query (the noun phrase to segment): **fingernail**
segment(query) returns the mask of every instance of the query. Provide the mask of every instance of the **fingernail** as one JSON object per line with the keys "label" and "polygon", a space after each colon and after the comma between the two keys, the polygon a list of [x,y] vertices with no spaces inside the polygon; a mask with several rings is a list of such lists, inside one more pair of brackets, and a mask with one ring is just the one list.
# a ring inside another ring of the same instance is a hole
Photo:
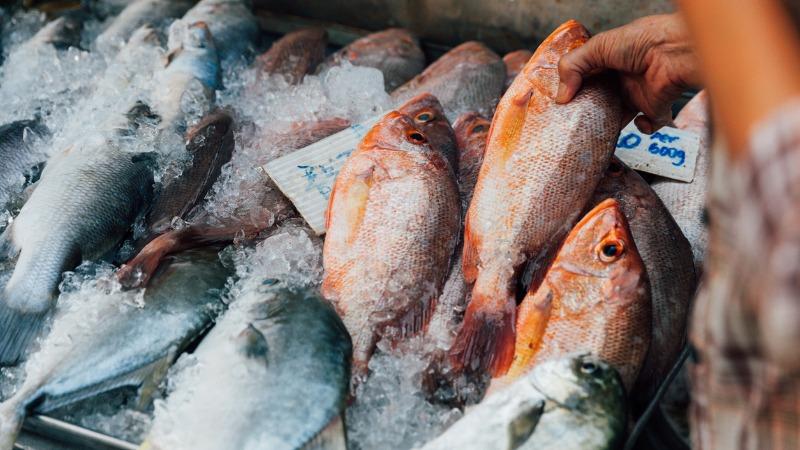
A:
{"label": "fingernail", "polygon": [[568,89],[566,84],[560,81],[556,97],[556,103],[562,104],[567,102],[568,101],[567,96],[567,89]]}

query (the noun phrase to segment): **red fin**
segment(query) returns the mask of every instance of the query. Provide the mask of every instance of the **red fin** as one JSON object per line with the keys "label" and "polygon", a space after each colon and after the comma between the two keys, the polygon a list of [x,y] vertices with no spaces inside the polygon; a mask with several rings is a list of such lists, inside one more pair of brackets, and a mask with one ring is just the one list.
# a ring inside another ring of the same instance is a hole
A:
{"label": "red fin", "polygon": [[480,373],[488,370],[494,378],[505,374],[511,365],[513,359],[515,344],[515,321],[516,303],[514,297],[505,289],[499,292],[495,291],[495,297],[476,290],[473,293],[472,299],[466,311],[462,326],[449,353],[449,358],[454,370],[458,372]]}
{"label": "red fin", "polygon": [[463,247],[462,270],[466,283],[470,284],[474,283],[477,277],[478,256],[477,243],[470,230],[469,221],[469,214],[465,221],[465,229]]}

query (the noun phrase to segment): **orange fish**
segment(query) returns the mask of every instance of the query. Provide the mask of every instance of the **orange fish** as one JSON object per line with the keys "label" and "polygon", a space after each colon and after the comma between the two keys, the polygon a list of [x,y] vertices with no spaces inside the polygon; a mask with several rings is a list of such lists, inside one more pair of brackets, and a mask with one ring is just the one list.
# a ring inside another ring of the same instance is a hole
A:
{"label": "orange fish", "polygon": [[298,84],[306,74],[311,73],[324,58],[327,44],[327,33],[324,29],[316,28],[306,28],[289,33],[273,43],[269,50],[258,57],[254,64],[258,69],[258,77],[275,74],[284,76],[289,84]]}
{"label": "orange fish", "polygon": [[525,49],[521,49],[508,53],[502,58],[506,68],[506,89],[511,85],[516,77],[522,70],[532,56],[532,52]]}
{"label": "orange fish", "polygon": [[579,218],[611,157],[621,123],[621,109],[617,95],[608,80],[600,78],[589,80],[571,104],[557,105],[554,100],[558,84],[557,63],[562,55],[586,42],[589,36],[587,30],[575,20],[561,26],[543,42],[503,97],[497,109],[488,138],[485,157],[466,218],[463,266],[466,282],[475,284],[462,328],[449,355],[456,371],[467,368],[474,371],[490,368],[494,376],[503,375],[511,363],[514,351],[515,287],[522,267],[530,260],[536,260],[554,249]]}
{"label": "orange fish", "polygon": [[[460,212],[457,187],[453,170],[445,154],[435,143],[441,139],[435,131],[447,123],[441,107],[426,96],[414,100],[425,102],[437,119],[421,125],[412,117],[397,111],[389,112],[370,130],[339,172],[333,188],[327,213],[327,233],[323,252],[324,274],[322,293],[336,308],[353,339],[353,373],[358,381],[367,374],[367,365],[376,343],[382,335],[403,336],[424,329],[448,273],[449,263],[459,234]],[[414,105],[405,105],[401,110],[411,110]],[[435,130],[428,136],[426,130]]]}
{"label": "orange fish", "polygon": [[542,361],[575,353],[591,353],[613,365],[618,371],[626,387],[630,388],[635,380],[648,350],[651,332],[651,315],[650,292],[645,268],[634,243],[626,220],[617,202],[611,198],[599,204],[584,217],[569,234],[539,288],[529,292],[518,309],[517,330],[513,362],[506,376],[493,381],[493,388],[515,380]]}

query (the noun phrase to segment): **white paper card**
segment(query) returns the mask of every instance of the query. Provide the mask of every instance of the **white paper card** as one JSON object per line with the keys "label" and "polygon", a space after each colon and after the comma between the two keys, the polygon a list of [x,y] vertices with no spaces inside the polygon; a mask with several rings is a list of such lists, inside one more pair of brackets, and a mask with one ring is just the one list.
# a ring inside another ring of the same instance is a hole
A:
{"label": "white paper card", "polygon": [[330,193],[337,175],[347,158],[356,148],[363,137],[382,116],[377,116],[348,128],[297,151],[271,161],[264,166],[265,171],[295,206],[306,221],[319,236],[325,233],[325,214]]}
{"label": "white paper card", "polygon": [[671,127],[664,127],[651,135],[640,133],[632,121],[622,131],[617,142],[615,154],[622,161],[634,169],[681,181],[690,182],[694,179],[695,166],[700,144],[698,136],[694,133]]}

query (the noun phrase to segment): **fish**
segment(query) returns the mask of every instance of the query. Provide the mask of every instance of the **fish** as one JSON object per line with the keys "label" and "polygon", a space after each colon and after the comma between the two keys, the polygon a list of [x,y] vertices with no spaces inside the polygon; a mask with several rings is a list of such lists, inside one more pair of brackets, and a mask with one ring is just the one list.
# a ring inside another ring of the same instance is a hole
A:
{"label": "fish", "polygon": [[49,139],[51,133],[40,117],[29,120],[19,120],[0,126],[0,207],[8,207],[21,194],[24,187],[36,179],[46,158],[45,152],[39,147]]}
{"label": "fish", "polygon": [[306,74],[313,73],[317,66],[324,60],[327,43],[327,32],[320,28],[305,28],[287,34],[275,42],[268,51],[257,57],[253,65],[257,67],[259,77],[277,74],[284,77],[289,84],[298,84]]}
{"label": "fish", "polygon": [[[463,244],[460,240],[454,252],[449,274],[437,302],[428,327],[427,333],[442,348],[449,348],[458,326],[463,318],[463,314],[469,299],[469,287],[464,279],[462,267],[462,258]],[[474,111],[460,116],[454,124],[454,132],[459,153],[458,164],[458,178],[459,194],[463,213],[470,201],[483,158],[486,145],[486,139],[490,128],[491,122]]]}
{"label": "fish", "polygon": [[511,85],[516,77],[522,70],[533,54],[532,52],[526,49],[521,49],[508,53],[502,58],[506,68],[506,78],[505,89],[508,89]]}
{"label": "fish", "polygon": [[234,148],[233,119],[226,111],[217,111],[208,115],[187,133],[186,151],[193,158],[189,166],[182,168],[180,175],[170,179],[163,185],[157,194],[146,216],[145,225],[151,235],[161,234],[169,229],[175,218],[186,219],[190,211],[200,204],[220,174],[223,165],[230,161]]}
{"label": "fish", "polygon": [[544,41],[500,101],[487,140],[486,154],[466,217],[463,262],[464,279],[473,287],[463,323],[449,356],[456,371],[482,372],[489,369],[494,377],[504,374],[512,362],[515,336],[516,284],[522,268],[530,261],[539,262],[548,258],[579,218],[610,160],[621,124],[621,107],[617,93],[608,79],[598,77],[587,82],[574,101],[566,105],[557,105],[554,100],[558,84],[557,63],[562,55],[586,42],[590,33],[580,24],[572,19],[560,26]]}
{"label": "fish", "polygon": [[[268,212],[268,218],[261,215],[252,216],[250,210],[237,212],[235,217],[220,220],[204,212],[198,212],[198,207],[187,214],[187,225],[179,228],[166,230],[148,242],[136,256],[122,266],[118,273],[119,280],[124,287],[130,289],[145,286],[165,256],[189,249],[214,244],[228,244],[238,237],[252,239],[271,227],[294,217],[295,213],[288,199],[286,199],[271,179],[265,179],[263,183],[253,186],[247,194],[258,199],[258,203]],[[304,147],[333,134],[349,126],[349,121],[338,118],[296,123],[288,130],[274,137],[274,145],[287,151]]]}
{"label": "fish", "polygon": [[223,64],[227,65],[251,51],[257,42],[260,32],[260,28],[256,17],[252,12],[252,0],[201,0],[184,15],[182,20],[188,23],[203,22],[207,24],[214,39],[219,57]]}
{"label": "fish", "polygon": [[8,284],[0,290],[0,365],[15,364],[22,359],[30,342],[39,333],[45,319],[54,306],[62,272],[73,269],[84,260],[94,260],[111,252],[129,231],[136,217],[151,198],[153,179],[152,158],[145,154],[129,152],[122,147],[120,139],[137,127],[141,118],[152,114],[146,106],[138,103],[126,114],[110,114],[104,127],[108,132],[84,137],[50,158],[35,189],[13,222],[0,236],[0,253],[9,260],[16,260]]}
{"label": "fish", "polygon": [[80,47],[81,39],[81,35],[87,16],[83,11],[78,10],[63,15],[60,17],[49,22],[36,33],[30,40],[23,44],[22,51],[27,52],[35,51],[39,48],[50,46],[59,50],[64,50],[70,47]]}
{"label": "fish", "polygon": [[476,111],[490,118],[503,92],[505,77],[504,64],[499,56],[483,44],[475,41],[471,41],[462,44],[449,51],[418,75],[391,93],[392,100],[399,104],[421,93],[426,92],[433,94],[442,104],[449,120],[454,121],[460,115],[467,112]]}
{"label": "fish", "polygon": [[43,341],[41,349],[26,364],[27,377],[14,395],[0,405],[0,450],[11,449],[26,415],[44,413],[123,386],[141,386],[145,396],[157,386],[171,364],[185,347],[212,324],[214,319],[224,308],[222,295],[229,272],[220,262],[215,249],[185,252],[171,259],[144,293],[141,307],[114,294],[101,295],[60,317],[49,337]]}
{"label": "fish", "polygon": [[[257,291],[237,300],[194,352],[198,364],[192,373],[182,378],[155,416],[151,430],[141,449],[160,450],[242,448],[267,448],[273,450],[298,450],[307,448],[346,449],[342,416],[347,401],[352,345],[344,325],[333,309],[315,290],[274,279],[265,279]],[[214,386],[214,389],[196,389],[201,386]],[[228,408],[235,402],[235,412]]]}
{"label": "fish", "polygon": [[451,167],[454,171],[458,169],[459,157],[454,131],[446,117],[441,104],[435,96],[429,93],[423,93],[415,96],[398,107],[397,111],[401,114],[413,118],[414,122],[424,134],[433,147],[437,149],[446,156]]}
{"label": "fish", "polygon": [[592,205],[599,204],[610,198],[616,199],[627,220],[647,272],[650,284],[652,307],[652,326],[651,351],[645,360],[637,384],[632,391],[633,397],[642,404],[646,403],[652,396],[676,360],[684,344],[690,303],[694,295],[698,280],[694,268],[691,246],[662,202],[643,178],[617,158],[613,158],[591,201]]}
{"label": "fish", "polygon": [[134,32],[142,26],[147,25],[157,27],[173,19],[183,16],[195,3],[191,0],[136,0],[128,3],[125,7],[97,37],[95,41],[96,46],[104,53],[109,54],[116,52],[128,41]]}
{"label": "fish", "polygon": [[318,72],[337,66],[347,62],[355,66],[371,67],[380,70],[383,74],[386,91],[391,92],[425,69],[425,57],[418,40],[410,31],[399,28],[391,28],[379,32],[373,33],[358,39],[329,56],[319,67]]}
{"label": "fish", "polygon": [[164,69],[156,73],[152,107],[161,119],[159,126],[162,130],[182,130],[206,114],[215,102],[215,91],[222,88],[220,60],[213,37],[208,24],[201,22],[190,23],[180,20],[171,25],[169,33],[168,51]]}
{"label": "fish", "polygon": [[[420,331],[426,324],[445,279],[459,232],[460,210],[455,176],[446,156],[435,144],[436,138],[429,138],[415,119],[398,111],[390,111],[373,126],[343,166],[335,180],[326,217],[327,234],[323,250],[324,277],[321,289],[324,297],[333,303],[352,337],[354,350],[353,362],[354,386],[364,379],[368,372],[368,362],[381,335],[408,335]],[[433,104],[438,128],[447,123],[441,105]]]}
{"label": "fish", "polygon": [[625,392],[619,376],[614,367],[591,355],[580,355],[558,358],[544,362],[510,385],[488,396],[482,402],[468,410],[464,416],[452,425],[441,435],[420,448],[420,450],[442,450],[456,448],[467,450],[529,450],[550,449],[573,450],[609,450],[621,447],[626,429]]}
{"label": "fish", "polygon": [[688,183],[660,177],[655,180],[650,184],[676,221],[691,245],[696,269],[701,272],[708,243],[708,235],[706,215],[705,211],[707,186],[710,170],[711,151],[710,146],[709,113],[708,96],[705,89],[696,95],[679,113],[674,121],[677,128],[698,134],[700,144],[696,162],[694,179]]}
{"label": "fish", "polygon": [[490,390],[514,381],[544,361],[574,353],[590,353],[608,362],[618,371],[627,390],[632,388],[650,346],[652,314],[650,288],[645,267],[619,203],[613,199],[606,199],[587,213],[568,235],[538,288],[529,291],[519,306],[517,313],[515,349],[512,363],[505,376],[493,379]]}

